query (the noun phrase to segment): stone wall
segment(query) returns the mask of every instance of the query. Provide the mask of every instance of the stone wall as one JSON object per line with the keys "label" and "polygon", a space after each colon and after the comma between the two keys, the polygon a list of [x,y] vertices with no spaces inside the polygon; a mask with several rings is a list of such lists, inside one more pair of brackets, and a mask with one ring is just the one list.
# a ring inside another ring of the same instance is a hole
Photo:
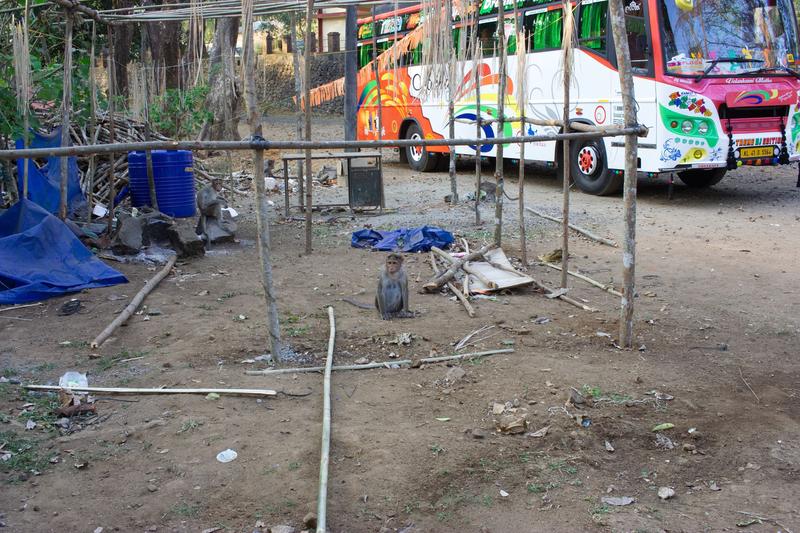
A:
{"label": "stone wall", "polygon": [[[295,111],[295,105],[293,99],[295,92],[293,67],[291,54],[273,54],[269,55],[259,55],[258,98],[265,112],[270,113],[290,113]],[[336,80],[344,75],[344,54],[326,54],[313,57],[311,68],[311,88]],[[343,115],[343,98],[339,97],[314,108],[313,112],[337,115]]]}

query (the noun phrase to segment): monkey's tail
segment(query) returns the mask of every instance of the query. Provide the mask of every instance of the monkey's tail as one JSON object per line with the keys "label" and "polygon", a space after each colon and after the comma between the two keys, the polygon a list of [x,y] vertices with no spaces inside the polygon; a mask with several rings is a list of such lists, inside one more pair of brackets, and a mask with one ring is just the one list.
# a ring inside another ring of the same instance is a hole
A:
{"label": "monkey's tail", "polygon": [[510,197],[504,187],[503,191],[503,195],[510,201],[516,201],[520,198],[518,197],[514,198]]}
{"label": "monkey's tail", "polygon": [[374,304],[369,304],[357,301],[350,298],[342,298],[341,301],[348,303],[356,307],[363,309],[374,310],[375,308]]}

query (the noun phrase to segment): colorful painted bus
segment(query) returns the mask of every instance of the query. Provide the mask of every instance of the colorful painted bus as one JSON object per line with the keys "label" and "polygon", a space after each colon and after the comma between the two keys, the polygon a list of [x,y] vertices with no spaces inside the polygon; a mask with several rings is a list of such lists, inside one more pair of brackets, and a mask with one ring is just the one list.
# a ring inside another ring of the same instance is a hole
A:
{"label": "colorful painted bus", "polygon": [[[638,140],[639,171],[650,176],[674,172],[690,187],[707,187],[718,183],[727,172],[743,165],[778,165],[800,160],[800,59],[797,54],[797,25],[792,0],[624,0],[627,35],[634,77],[639,122],[650,128],[647,136]],[[423,97],[420,37],[421,11],[417,6],[359,20],[359,82],[358,139],[377,139],[380,127],[382,139],[438,139],[448,137],[447,95],[434,98]],[[577,36],[571,91],[571,120],[598,125],[623,124],[623,112],[607,0],[584,0],[572,4]],[[560,120],[563,106],[561,37],[563,3],[546,0],[517,0],[517,12],[527,39],[526,71],[520,74],[513,56],[507,63],[506,117],[520,117],[513,86],[522,74],[526,77],[525,117]],[[455,137],[475,138],[476,126],[467,122],[479,115],[487,119],[496,115],[499,59],[491,53],[497,50],[497,0],[484,0],[480,7],[478,30],[485,58],[479,65],[481,109],[476,109],[473,61],[465,61],[455,97],[456,118]],[[571,176],[578,187],[589,194],[610,194],[620,190],[624,163],[623,139],[614,137],[571,143]],[[434,170],[446,148],[403,148],[400,157],[416,170]],[[553,163],[560,152],[555,141],[528,144],[525,159]],[[399,63],[379,70],[380,82],[376,83],[373,45],[382,54],[396,42],[403,45]],[[508,56],[515,52],[513,0],[504,0]],[[528,126],[525,134],[554,133],[557,128]],[[521,134],[521,123],[506,124],[503,135]],[[520,147],[505,146],[505,158],[518,159]],[[485,137],[499,136],[496,124],[482,127]],[[454,19],[452,32],[475,31]],[[458,155],[474,155],[476,147],[456,147]],[[481,146],[482,156],[494,156],[495,147]],[[378,112],[378,90],[381,102],[381,118]]]}

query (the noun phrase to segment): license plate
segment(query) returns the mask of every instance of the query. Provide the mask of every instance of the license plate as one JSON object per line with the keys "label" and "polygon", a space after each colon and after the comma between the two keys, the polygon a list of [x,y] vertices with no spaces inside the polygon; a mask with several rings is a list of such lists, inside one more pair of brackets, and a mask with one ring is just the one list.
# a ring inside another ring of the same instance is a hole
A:
{"label": "license plate", "polygon": [[759,147],[749,147],[740,149],[740,159],[746,159],[759,158],[774,157],[775,153],[774,154],[775,146],[761,146]]}

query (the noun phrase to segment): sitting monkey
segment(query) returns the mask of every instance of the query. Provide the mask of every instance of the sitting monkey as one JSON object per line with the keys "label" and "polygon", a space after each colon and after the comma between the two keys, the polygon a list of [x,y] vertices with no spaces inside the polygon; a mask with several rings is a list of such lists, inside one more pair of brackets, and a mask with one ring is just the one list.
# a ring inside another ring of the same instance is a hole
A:
{"label": "sitting monkey", "polygon": [[210,185],[201,189],[196,196],[196,201],[200,216],[198,223],[197,233],[201,235],[207,236],[207,220],[210,216],[220,223],[223,219],[222,214],[222,208],[227,206],[226,200],[217,194],[222,190],[222,180],[219,178],[213,178]]}
{"label": "sitting monkey", "polygon": [[394,318],[409,318],[414,317],[415,313],[409,310],[408,281],[407,275],[403,266],[404,259],[400,254],[390,253],[387,257],[379,276],[374,306],[358,302],[348,298],[342,300],[363,309],[377,309],[382,320],[390,320]]}

